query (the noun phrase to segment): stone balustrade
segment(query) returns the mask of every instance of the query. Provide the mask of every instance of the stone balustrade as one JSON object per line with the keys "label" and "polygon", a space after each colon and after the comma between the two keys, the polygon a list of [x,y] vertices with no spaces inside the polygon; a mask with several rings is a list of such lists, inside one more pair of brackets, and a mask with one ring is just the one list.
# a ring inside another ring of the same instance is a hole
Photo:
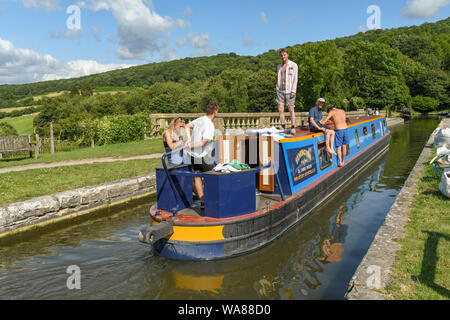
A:
{"label": "stone balustrade", "polygon": [[[281,123],[278,112],[270,113],[219,113],[218,116],[214,119],[215,129],[222,131],[240,129],[244,130],[264,128],[269,128],[273,126],[278,127]],[[181,116],[188,123],[193,120],[204,115],[204,113],[187,113],[185,114],[151,114],[149,117],[153,125],[150,134],[154,136],[162,134],[162,132],[168,128],[171,121]],[[308,112],[296,112],[296,126],[308,125]],[[366,110],[359,110],[357,111],[347,112],[347,116],[361,116],[366,115]],[[285,112],[286,121],[289,125],[291,123],[291,119],[289,112]],[[326,117],[326,111],[322,114]],[[382,115],[384,115],[384,111],[382,111]]]}

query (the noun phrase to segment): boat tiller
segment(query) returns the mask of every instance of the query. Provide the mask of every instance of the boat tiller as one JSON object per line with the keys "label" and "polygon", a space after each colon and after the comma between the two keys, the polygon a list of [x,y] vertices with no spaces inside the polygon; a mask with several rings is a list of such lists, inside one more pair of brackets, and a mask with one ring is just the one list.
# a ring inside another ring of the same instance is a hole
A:
{"label": "boat tiller", "polygon": [[139,234],[139,241],[144,243],[151,244],[153,245],[155,242],[163,238],[172,234],[173,234],[173,222],[171,221],[162,221],[162,222],[158,224],[153,226],[149,226],[141,230]]}

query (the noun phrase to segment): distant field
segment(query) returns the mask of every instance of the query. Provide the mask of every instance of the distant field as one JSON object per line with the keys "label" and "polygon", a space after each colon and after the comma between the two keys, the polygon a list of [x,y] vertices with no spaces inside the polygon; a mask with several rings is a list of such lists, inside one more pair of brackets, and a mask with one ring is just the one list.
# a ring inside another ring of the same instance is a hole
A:
{"label": "distant field", "polygon": [[[134,88],[128,87],[97,87],[99,88],[94,88],[94,94],[115,94],[119,92],[124,92],[132,90]],[[50,97],[48,98],[59,96],[69,92],[70,91],[61,91],[59,92],[54,92],[46,94],[41,95],[37,95],[33,97],[34,101],[36,101],[40,100],[45,97]]]}
{"label": "distant field", "polygon": [[33,106],[16,107],[10,108],[4,108],[0,109],[0,112],[3,112],[8,113],[14,111],[16,111],[26,109],[32,107],[38,107],[35,105],[31,105]]}
{"label": "distant field", "polygon": [[115,87],[109,86],[111,87],[98,87],[94,89],[95,94],[96,93],[100,93],[102,92],[106,93],[117,92],[129,91],[133,89],[132,87]]}
{"label": "distant field", "polygon": [[55,97],[63,94],[69,91],[61,91],[59,92],[55,92],[42,95],[35,96],[33,97],[34,101],[36,101],[40,100],[45,97]]}
{"label": "distant field", "polygon": [[34,113],[34,114],[23,116],[11,118],[5,118],[1,120],[0,121],[1,122],[6,122],[10,124],[18,131],[19,135],[33,135],[34,133],[33,121],[35,117],[36,117],[38,113]]}

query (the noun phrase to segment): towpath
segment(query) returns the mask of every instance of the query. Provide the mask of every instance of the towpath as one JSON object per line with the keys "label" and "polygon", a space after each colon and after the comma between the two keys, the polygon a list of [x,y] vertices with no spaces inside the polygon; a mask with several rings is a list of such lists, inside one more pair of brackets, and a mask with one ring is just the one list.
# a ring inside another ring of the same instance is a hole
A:
{"label": "towpath", "polygon": [[0,174],[4,173],[11,172],[23,171],[33,169],[49,168],[67,166],[68,166],[97,163],[114,162],[120,161],[139,160],[152,159],[157,158],[161,158],[163,154],[159,153],[155,153],[155,154],[135,156],[131,157],[121,158],[106,157],[100,158],[89,159],[71,160],[58,162],[48,163],[41,163],[10,167],[0,169]]}

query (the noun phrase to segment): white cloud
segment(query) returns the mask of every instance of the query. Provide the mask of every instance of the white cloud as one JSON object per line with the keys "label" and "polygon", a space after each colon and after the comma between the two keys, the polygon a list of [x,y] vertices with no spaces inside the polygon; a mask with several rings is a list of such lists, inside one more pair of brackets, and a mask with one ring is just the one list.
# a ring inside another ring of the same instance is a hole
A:
{"label": "white cloud", "polygon": [[78,2],[80,6],[88,8],[94,11],[105,10],[111,10],[114,17],[119,25],[118,29],[119,47],[116,52],[117,56],[122,59],[130,59],[145,60],[149,55],[152,57],[156,54],[162,55],[167,54],[167,50],[172,50],[166,45],[162,44],[176,25],[170,17],[163,17],[156,13],[152,7],[151,1],[146,0],[144,4],[143,0],[100,0],[98,1],[90,0]]}
{"label": "white cloud", "polygon": [[44,55],[29,49],[23,49],[15,48],[10,41],[0,38],[0,84],[16,84],[77,77],[129,67],[133,65],[121,64],[102,64],[92,60],[77,60],[66,62],[60,61],[48,54]]}
{"label": "white cloud", "polygon": [[71,78],[89,75],[113,70],[127,68],[135,65],[119,64],[101,64],[94,60],[74,60],[66,63],[62,63],[61,68],[52,73],[48,73],[43,76],[42,80],[55,80],[65,78]]}
{"label": "white cloud", "polygon": [[184,11],[184,15],[187,16],[193,16],[193,11],[191,7],[186,7]]}
{"label": "white cloud", "polygon": [[94,37],[97,42],[101,42],[102,41],[101,32],[98,28],[92,25],[91,24],[90,28]]}
{"label": "white cloud", "polygon": [[213,54],[218,49],[211,47],[210,42],[209,35],[208,33],[197,35],[193,32],[190,32],[187,36],[181,39],[176,39],[175,42],[178,47],[188,46],[189,48],[200,49],[192,53],[193,56],[204,56]]}
{"label": "white cloud", "polygon": [[450,4],[450,0],[408,0],[407,5],[402,11],[403,14],[411,18],[417,18],[422,19],[436,16],[439,12],[440,9]]}
{"label": "white cloud", "polygon": [[357,30],[359,32],[357,33],[362,32],[363,32],[363,33],[367,31],[366,28],[361,25],[360,25]]}
{"label": "white cloud", "polygon": [[59,2],[59,0],[21,0],[21,1],[26,8],[31,8],[31,7],[40,9],[48,11],[52,11],[57,9],[60,7]]}
{"label": "white cloud", "polygon": [[59,28],[61,29],[57,32],[53,32],[50,34],[50,38],[53,39],[59,39],[64,38],[68,40],[74,40],[78,39],[83,36],[84,33],[83,33],[82,29],[74,30],[68,30],[63,28]]}
{"label": "white cloud", "polygon": [[243,45],[247,47],[251,47],[256,45],[255,41],[253,39],[246,37],[244,37],[243,40]]}
{"label": "white cloud", "polygon": [[187,37],[181,39],[177,39],[175,42],[178,47],[181,47],[187,45],[192,48],[200,48],[204,49],[208,47],[209,47],[209,34],[207,33],[199,35],[195,35],[195,33],[191,32],[187,35]]}
{"label": "white cloud", "polygon": [[260,21],[264,22],[262,23],[266,23],[268,22],[267,17],[265,12],[260,12],[259,19],[260,17]]}
{"label": "white cloud", "polygon": [[177,26],[180,28],[190,27],[191,26],[190,22],[180,18],[178,19],[177,20]]}

